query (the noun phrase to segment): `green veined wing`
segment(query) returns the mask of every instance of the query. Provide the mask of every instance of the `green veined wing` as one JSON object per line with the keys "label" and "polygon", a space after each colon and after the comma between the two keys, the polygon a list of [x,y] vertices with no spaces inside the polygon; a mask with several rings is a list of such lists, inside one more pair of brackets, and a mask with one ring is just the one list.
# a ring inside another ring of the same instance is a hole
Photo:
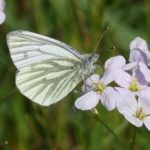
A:
{"label": "green veined wing", "polygon": [[31,32],[25,31],[15,31],[8,34],[7,38],[7,42],[9,47],[11,57],[18,70],[16,77],[16,84],[20,91],[24,95],[33,101],[37,103],[42,105],[47,106],[56,102],[60,100],[64,97],[75,88],[75,87],[82,79],[79,73],[79,70],[77,66],[81,65],[82,55],[78,52],[69,46],[59,41],[40,35]]}

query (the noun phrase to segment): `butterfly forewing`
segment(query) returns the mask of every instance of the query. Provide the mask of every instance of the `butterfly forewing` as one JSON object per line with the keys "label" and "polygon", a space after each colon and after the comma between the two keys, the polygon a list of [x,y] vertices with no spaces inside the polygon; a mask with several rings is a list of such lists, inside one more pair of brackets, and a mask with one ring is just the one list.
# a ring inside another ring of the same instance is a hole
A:
{"label": "butterfly forewing", "polygon": [[46,106],[54,103],[60,100],[64,97],[75,88],[75,87],[82,79],[77,68],[77,66],[81,65],[81,57],[80,53],[73,49],[69,46],[59,41],[50,38],[26,31],[16,31],[8,34],[8,37],[7,41],[9,46],[11,56],[14,63],[19,71],[16,77],[16,85],[24,95],[33,101],[42,105]]}
{"label": "butterfly forewing", "polygon": [[34,33],[26,31],[13,31],[15,32],[10,32],[7,37],[9,47],[11,56],[14,63],[18,69],[35,63],[54,58],[65,58],[67,57],[76,59],[77,57],[78,61],[82,56],[79,52],[67,45],[61,42],[54,39],[50,38]]}

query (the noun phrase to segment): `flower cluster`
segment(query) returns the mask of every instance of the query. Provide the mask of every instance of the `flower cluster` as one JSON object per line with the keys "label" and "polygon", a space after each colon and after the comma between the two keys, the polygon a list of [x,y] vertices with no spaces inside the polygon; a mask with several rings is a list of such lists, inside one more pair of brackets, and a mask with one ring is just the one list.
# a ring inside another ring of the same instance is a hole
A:
{"label": "flower cluster", "polygon": [[150,53],[148,49],[147,43],[141,38],[137,36],[130,44],[130,50],[129,61],[127,64],[124,57],[119,55],[114,57],[110,58],[105,62],[104,67],[105,70],[103,75],[101,78],[98,74],[94,74],[87,79],[86,80],[82,90],[85,94],[77,99],[75,103],[75,107],[82,110],[90,110],[96,107],[96,105],[100,103],[109,111],[113,110],[113,109],[117,108],[118,110],[129,122],[138,127],[140,127],[144,124],[150,131],[150,73],[150,69],[148,68],[150,64]]}
{"label": "flower cluster", "polygon": [[0,24],[2,24],[5,20],[6,16],[4,12],[5,5],[5,1],[4,0],[0,0]]}

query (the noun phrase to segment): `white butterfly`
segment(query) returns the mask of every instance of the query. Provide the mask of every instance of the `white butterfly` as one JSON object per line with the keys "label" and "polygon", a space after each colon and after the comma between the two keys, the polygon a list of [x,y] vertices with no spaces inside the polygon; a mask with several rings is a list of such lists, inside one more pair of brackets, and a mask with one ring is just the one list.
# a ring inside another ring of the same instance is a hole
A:
{"label": "white butterfly", "polygon": [[95,54],[88,55],[90,54],[82,55],[77,51],[71,47],[61,42],[54,39],[50,38],[34,33],[26,31],[21,31],[19,30],[8,33],[7,37],[7,41],[10,52],[11,57],[14,63],[18,70],[16,77],[16,84],[20,91],[24,95],[33,101],[41,105],[46,106],[53,104],[65,97],[69,93],[75,88],[77,84],[90,75],[97,66],[93,64],[98,60],[99,55],[94,53]]}

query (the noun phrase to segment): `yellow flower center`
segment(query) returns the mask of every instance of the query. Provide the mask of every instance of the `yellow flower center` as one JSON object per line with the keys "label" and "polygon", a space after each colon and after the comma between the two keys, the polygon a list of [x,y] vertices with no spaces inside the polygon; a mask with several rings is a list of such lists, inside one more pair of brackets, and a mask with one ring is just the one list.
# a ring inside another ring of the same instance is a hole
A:
{"label": "yellow flower center", "polygon": [[145,120],[143,119],[147,116],[146,115],[143,111],[143,108],[141,107],[139,108],[138,108],[135,114],[135,117],[139,119],[140,120]]}
{"label": "yellow flower center", "polygon": [[138,78],[132,78],[131,81],[130,86],[128,88],[129,90],[135,92],[140,90],[140,86],[136,83],[138,82],[137,79]]}
{"label": "yellow flower center", "polygon": [[99,83],[93,82],[93,84],[92,85],[95,92],[100,93],[106,88],[105,85],[101,84],[103,83],[97,82]]}

